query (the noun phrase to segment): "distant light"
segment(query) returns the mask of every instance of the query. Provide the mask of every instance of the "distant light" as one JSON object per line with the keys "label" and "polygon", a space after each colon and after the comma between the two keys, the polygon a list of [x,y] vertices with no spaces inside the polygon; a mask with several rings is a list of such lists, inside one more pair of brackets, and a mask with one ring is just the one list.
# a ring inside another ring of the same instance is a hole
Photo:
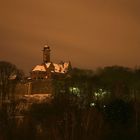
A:
{"label": "distant light", "polygon": [[109,93],[109,92],[102,90],[104,89],[99,89],[98,91],[94,93],[95,98],[96,97],[100,97],[101,98],[105,96],[105,95]]}
{"label": "distant light", "polygon": [[102,90],[104,89],[99,89],[100,92],[104,91]]}
{"label": "distant light", "polygon": [[95,106],[95,103],[90,103],[91,108],[92,107]]}
{"label": "distant light", "polygon": [[103,105],[104,109],[106,106],[107,105]]}
{"label": "distant light", "polygon": [[98,93],[95,92],[95,96],[98,96]]}
{"label": "distant light", "polygon": [[80,96],[80,89],[77,87],[69,87],[70,94],[71,93],[73,93],[75,95]]}

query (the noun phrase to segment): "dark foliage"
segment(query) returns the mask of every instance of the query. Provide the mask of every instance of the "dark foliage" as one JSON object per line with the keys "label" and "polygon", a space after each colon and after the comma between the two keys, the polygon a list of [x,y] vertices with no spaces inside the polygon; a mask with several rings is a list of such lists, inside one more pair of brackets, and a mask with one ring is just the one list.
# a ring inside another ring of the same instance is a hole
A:
{"label": "dark foliage", "polygon": [[9,99],[10,97],[14,97],[14,92],[16,84],[22,79],[24,74],[23,73],[22,71],[18,69],[15,65],[9,62],[4,61],[0,61],[0,92],[1,102],[7,98]]}
{"label": "dark foliage", "polygon": [[134,112],[134,108],[132,104],[133,103],[127,102],[126,102],[120,99],[115,99],[117,100],[114,100],[107,104],[104,109],[104,113],[105,117],[109,122],[119,124],[117,123],[124,124],[128,123],[133,120],[132,119]]}
{"label": "dark foliage", "polygon": [[[67,77],[57,77],[53,80],[55,88],[54,91],[53,100],[51,102],[35,103],[30,106],[28,112],[21,112],[24,118],[20,123],[19,118],[15,119],[14,117],[10,118],[8,113],[8,109],[2,108],[6,111],[0,111],[0,131],[1,135],[0,139],[5,140],[16,140],[20,139],[23,140],[27,139],[40,140],[79,140],[77,139],[84,140],[116,140],[120,139],[125,140],[136,139],[136,137],[140,131],[140,122],[139,99],[140,87],[139,89],[140,81],[140,71],[117,66],[101,68],[98,72],[95,72],[88,70],[73,69]],[[98,89],[102,89],[100,91],[107,91],[107,96],[99,96],[95,98],[95,92],[101,94]],[[80,91],[70,91],[69,87],[77,89]],[[14,104],[10,107],[14,109],[16,108],[16,104]],[[91,103],[95,103],[95,105],[91,106],[90,107]]]}

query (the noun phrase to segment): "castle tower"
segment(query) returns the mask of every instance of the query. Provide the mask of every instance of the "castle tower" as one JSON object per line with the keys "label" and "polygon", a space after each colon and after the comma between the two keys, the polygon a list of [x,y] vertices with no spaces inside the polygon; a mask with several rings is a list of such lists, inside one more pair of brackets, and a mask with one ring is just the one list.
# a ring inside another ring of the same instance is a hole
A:
{"label": "castle tower", "polygon": [[50,51],[51,51],[49,46],[45,45],[43,51],[43,62],[45,63],[50,62]]}

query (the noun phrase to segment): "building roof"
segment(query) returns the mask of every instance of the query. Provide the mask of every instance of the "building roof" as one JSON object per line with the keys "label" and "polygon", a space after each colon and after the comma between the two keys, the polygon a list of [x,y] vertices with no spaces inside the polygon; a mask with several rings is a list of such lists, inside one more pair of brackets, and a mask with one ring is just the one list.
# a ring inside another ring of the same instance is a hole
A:
{"label": "building roof", "polygon": [[45,65],[36,65],[33,69],[32,71],[44,71],[45,73],[46,70],[44,66]]}
{"label": "building roof", "polygon": [[66,73],[67,72],[70,65],[70,62],[68,62],[58,63],[60,64],[54,63],[49,62],[44,64],[38,65],[37,65],[31,70],[34,71],[39,71],[46,72],[49,67],[50,69],[51,64],[53,64],[54,70],[51,70],[51,72],[60,73]]}

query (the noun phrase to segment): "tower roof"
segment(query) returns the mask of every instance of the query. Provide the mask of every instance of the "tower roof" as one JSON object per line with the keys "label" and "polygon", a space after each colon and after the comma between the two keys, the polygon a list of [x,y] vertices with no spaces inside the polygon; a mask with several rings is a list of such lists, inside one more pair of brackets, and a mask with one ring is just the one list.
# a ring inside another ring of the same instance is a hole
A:
{"label": "tower roof", "polygon": [[46,49],[50,50],[50,48],[46,43],[44,46],[44,49]]}

